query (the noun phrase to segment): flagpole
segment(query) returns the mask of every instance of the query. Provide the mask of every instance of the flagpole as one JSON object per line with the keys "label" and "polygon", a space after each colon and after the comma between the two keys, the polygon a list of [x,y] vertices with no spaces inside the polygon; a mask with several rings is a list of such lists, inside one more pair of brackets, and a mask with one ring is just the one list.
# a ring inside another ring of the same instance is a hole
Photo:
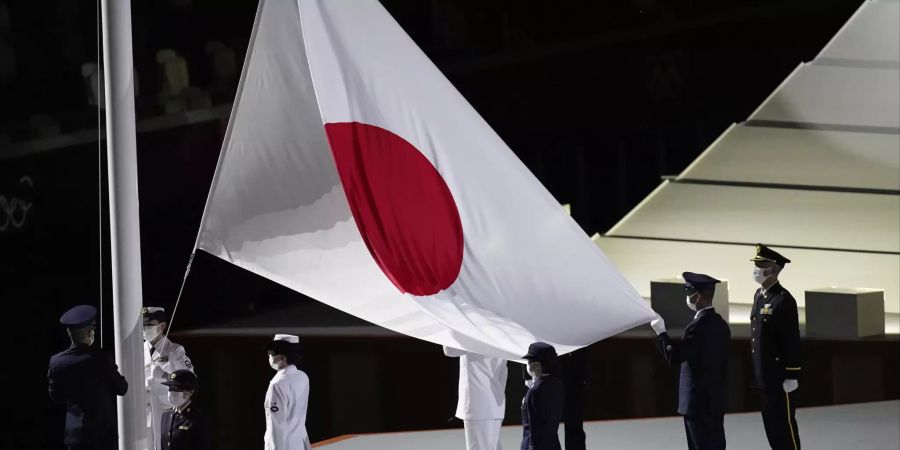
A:
{"label": "flagpole", "polygon": [[113,301],[113,319],[115,339],[115,356],[119,369],[128,381],[128,393],[123,397],[118,397],[118,444],[120,450],[146,449],[145,401],[141,320],[142,292],[135,117],[133,61],[130,0],[101,0],[102,14],[108,170]]}

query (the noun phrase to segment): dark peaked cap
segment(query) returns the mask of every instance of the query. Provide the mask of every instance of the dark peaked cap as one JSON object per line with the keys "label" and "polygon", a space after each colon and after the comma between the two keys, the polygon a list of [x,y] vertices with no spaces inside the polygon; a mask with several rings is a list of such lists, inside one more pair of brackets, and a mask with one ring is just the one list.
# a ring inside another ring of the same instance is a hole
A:
{"label": "dark peaked cap", "polygon": [[60,324],[70,329],[78,329],[87,327],[93,323],[97,315],[97,309],[91,305],[78,305],[66,311],[59,319]]}
{"label": "dark peaked cap", "polygon": [[163,385],[168,386],[170,391],[193,391],[197,389],[198,385],[198,380],[195,374],[189,370],[185,369],[180,369],[169,374],[167,381],[160,383]]}
{"label": "dark peaked cap", "polygon": [[756,246],[756,256],[750,260],[756,262],[764,261],[772,262],[782,267],[791,262],[791,261],[777,252],[766,246],[758,243]]}
{"label": "dark peaked cap", "polygon": [[692,288],[698,291],[703,291],[714,290],[716,284],[721,281],[707,275],[690,272],[683,272],[682,276],[685,281],[685,288]]}
{"label": "dark peaked cap", "polygon": [[542,365],[549,367],[555,365],[558,357],[556,350],[552,345],[542,342],[536,342],[529,345],[528,352],[523,357],[523,359],[537,361],[542,363]]}

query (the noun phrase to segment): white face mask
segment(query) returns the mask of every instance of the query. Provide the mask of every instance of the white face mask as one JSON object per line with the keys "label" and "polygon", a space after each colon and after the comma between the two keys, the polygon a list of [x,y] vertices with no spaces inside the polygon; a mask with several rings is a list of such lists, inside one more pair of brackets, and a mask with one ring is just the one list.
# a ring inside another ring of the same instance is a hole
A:
{"label": "white face mask", "polygon": [[145,341],[150,342],[154,341],[161,334],[162,330],[162,325],[148,326],[143,326],[143,337]]}
{"label": "white face mask", "polygon": [[693,311],[697,311],[697,307],[696,302],[692,302],[691,300],[692,296],[686,296],[686,304],[689,309]]}
{"label": "white face mask", "polygon": [[528,374],[533,378],[537,378],[542,374],[542,370],[541,363],[536,361],[528,362],[527,369]]}
{"label": "white face mask", "polygon": [[770,277],[765,274],[768,269],[758,267],[754,267],[753,272],[753,278],[755,282],[761,285]]}
{"label": "white face mask", "polygon": [[281,355],[269,355],[268,358],[270,367],[274,370],[278,371],[285,367],[285,358]]}
{"label": "white face mask", "polygon": [[191,394],[184,392],[168,391],[167,396],[168,401],[173,407],[178,408],[185,404]]}

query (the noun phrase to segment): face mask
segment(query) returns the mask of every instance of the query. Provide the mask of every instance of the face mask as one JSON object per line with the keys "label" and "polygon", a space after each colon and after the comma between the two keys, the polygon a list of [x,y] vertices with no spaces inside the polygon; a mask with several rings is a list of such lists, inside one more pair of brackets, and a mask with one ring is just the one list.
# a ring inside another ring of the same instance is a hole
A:
{"label": "face mask", "polygon": [[182,406],[186,402],[190,395],[190,394],[184,392],[168,391],[167,396],[168,401],[173,407],[178,408]]}
{"label": "face mask", "polygon": [[268,360],[269,358],[269,364],[272,369],[277,371],[282,369],[284,366],[284,359],[281,354],[277,356],[275,355],[269,355]]}
{"label": "face mask", "polygon": [[753,272],[753,278],[755,282],[761,285],[766,281],[768,277],[765,273],[767,269],[758,267],[754,267]]}
{"label": "face mask", "polygon": [[697,309],[696,302],[692,302],[691,300],[692,296],[686,296],[686,304],[689,309],[693,311],[697,311]]}
{"label": "face mask", "polygon": [[158,325],[154,326],[143,326],[143,337],[145,341],[150,342],[154,341],[161,333],[162,329],[162,325]]}
{"label": "face mask", "polygon": [[527,367],[527,371],[529,375],[533,378],[537,378],[542,374],[541,366],[539,362],[529,362]]}

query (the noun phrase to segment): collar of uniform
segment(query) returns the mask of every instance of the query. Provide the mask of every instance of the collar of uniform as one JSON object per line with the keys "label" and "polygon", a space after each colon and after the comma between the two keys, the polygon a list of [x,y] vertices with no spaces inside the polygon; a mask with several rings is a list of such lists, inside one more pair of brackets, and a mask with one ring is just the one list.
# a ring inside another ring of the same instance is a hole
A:
{"label": "collar of uniform", "polygon": [[186,402],[179,408],[175,408],[175,411],[180,414],[184,415],[184,414],[189,412],[190,410],[191,399],[190,398],[186,400]]}
{"label": "collar of uniform", "polygon": [[156,343],[152,343],[145,341],[145,343],[150,351],[151,355],[156,354],[166,354],[171,343],[163,333]]}
{"label": "collar of uniform", "polygon": [[780,283],[780,281],[776,281],[773,285],[769,286],[768,288],[762,287],[760,292],[762,297],[766,297],[770,294],[779,292],[781,288]]}
{"label": "collar of uniform", "polygon": [[289,374],[297,372],[299,370],[292,364],[290,364],[281,369],[279,370],[278,370],[277,374]]}
{"label": "collar of uniform", "polygon": [[697,311],[694,317],[695,320],[700,317],[702,312],[715,308],[712,306],[708,306]]}

